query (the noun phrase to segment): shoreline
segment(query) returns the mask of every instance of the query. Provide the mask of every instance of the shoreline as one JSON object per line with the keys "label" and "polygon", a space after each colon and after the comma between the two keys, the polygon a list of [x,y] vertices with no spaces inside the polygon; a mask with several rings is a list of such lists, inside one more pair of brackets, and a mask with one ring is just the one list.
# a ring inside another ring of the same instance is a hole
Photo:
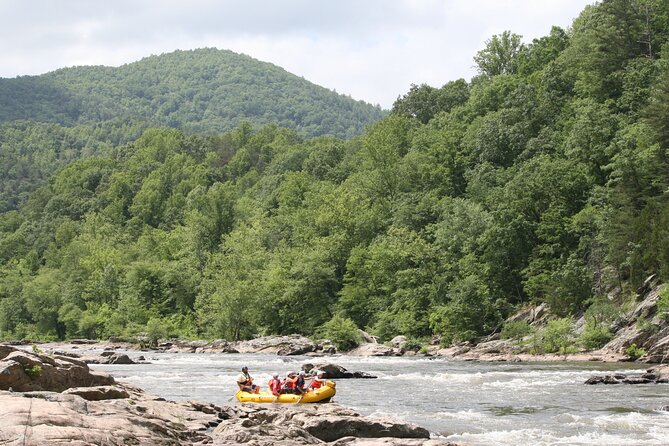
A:
{"label": "shoreline", "polygon": [[[296,349],[282,342],[267,345],[257,341],[265,338],[257,338],[252,340],[235,343],[219,340],[214,341],[173,339],[161,343],[156,347],[148,347],[132,342],[120,341],[77,339],[66,341],[0,341],[5,344],[24,347],[34,345],[39,349],[58,350],[74,350],[97,349],[105,351],[125,350],[135,352],[158,353],[209,353],[230,354],[257,353],[284,356],[302,355],[314,358],[361,357],[390,357],[447,359],[457,361],[503,362],[523,363],[542,363],[587,362],[653,364],[653,362],[636,361],[624,354],[599,350],[564,354],[558,353],[534,354],[523,352],[513,352],[513,346],[505,341],[491,341],[469,346],[454,346],[447,348],[431,345],[426,353],[420,353],[400,348],[371,343],[363,344],[352,351],[331,353],[319,351],[307,351],[301,354],[302,347]],[[276,336],[274,340],[285,338],[303,343],[307,339],[300,336],[282,337]],[[246,346],[240,349],[232,347],[240,345]]]}

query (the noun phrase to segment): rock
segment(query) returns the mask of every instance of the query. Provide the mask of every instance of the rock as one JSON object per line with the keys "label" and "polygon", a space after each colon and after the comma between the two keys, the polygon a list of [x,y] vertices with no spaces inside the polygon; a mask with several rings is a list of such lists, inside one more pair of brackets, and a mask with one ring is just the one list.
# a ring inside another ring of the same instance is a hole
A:
{"label": "rock", "polygon": [[348,355],[355,356],[397,356],[402,354],[401,350],[385,346],[381,344],[373,344],[364,344],[355,348],[347,353]]}
{"label": "rock", "polygon": [[107,363],[112,364],[136,364],[136,362],[131,359],[128,355],[124,354],[112,354],[108,359]]}
{"label": "rock", "polygon": [[93,387],[77,387],[68,389],[61,393],[66,394],[77,395],[88,401],[95,401],[115,399],[129,398],[129,393],[125,390],[119,387],[111,386],[97,386]]}
{"label": "rock", "polygon": [[308,338],[296,334],[287,336],[270,336],[262,337],[247,341],[241,341],[234,344],[235,350],[241,353],[275,353],[279,355],[299,355],[316,351],[316,344]]}
{"label": "rock", "polygon": [[585,384],[637,384],[660,383],[669,383],[669,366],[663,365],[649,369],[644,373],[631,375],[619,373],[620,374],[606,375],[596,375],[589,378],[585,381]]}
{"label": "rock", "polygon": [[338,379],[359,378],[368,379],[377,377],[365,372],[350,372],[342,366],[330,363],[317,363],[313,364],[307,363],[302,365],[302,370],[308,373],[314,370],[323,371],[324,373],[324,378],[329,379]]}
{"label": "rock", "polygon": [[[345,437],[354,437],[375,438],[394,437],[398,439],[429,439],[429,431],[410,423],[405,423],[389,418],[362,417],[358,413],[335,404],[284,406],[272,409],[255,405],[247,408],[252,409],[245,418],[237,418],[221,424],[214,429],[212,436],[215,444],[287,445],[317,444],[339,440]],[[413,444],[420,445],[424,443],[408,443],[396,442],[384,444]]]}
{"label": "rock", "polygon": [[85,339],[74,339],[69,341],[71,344],[78,345],[87,345],[96,344],[99,342],[95,340]]}
{"label": "rock", "polygon": [[360,335],[365,343],[370,343],[374,344],[378,343],[378,341],[377,337],[373,336],[366,332],[362,330],[358,329],[358,331]]}
{"label": "rock", "polygon": [[0,392],[0,413],[2,442],[8,444],[28,444],[32,445],[53,444],[84,445],[130,444],[141,445],[191,445],[196,442],[201,444],[210,442],[211,438],[202,433],[216,417],[195,410],[190,404],[182,403],[162,402],[137,390],[129,390],[133,399],[121,399],[97,401],[88,401],[75,394],[48,392],[38,392],[18,393]]}
{"label": "rock", "polygon": [[371,439],[367,438],[345,437],[329,444],[332,446],[458,446],[454,443],[433,439],[428,439],[386,438],[377,438]]}
{"label": "rock", "polygon": [[390,340],[390,344],[392,347],[399,348],[403,348],[407,341],[407,340],[406,336],[399,335],[401,336],[397,336]]}
{"label": "rock", "polygon": [[91,372],[85,363],[77,359],[61,356],[50,357],[45,355],[14,349],[0,361],[0,390],[6,390],[10,388],[17,392],[46,390],[59,392],[72,387],[92,386],[113,384],[114,380],[110,375],[100,372]]}

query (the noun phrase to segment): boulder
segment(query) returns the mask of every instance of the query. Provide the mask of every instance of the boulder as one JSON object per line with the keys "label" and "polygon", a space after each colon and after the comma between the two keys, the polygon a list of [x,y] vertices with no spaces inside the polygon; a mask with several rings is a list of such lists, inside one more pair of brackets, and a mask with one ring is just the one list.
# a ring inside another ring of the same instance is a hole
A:
{"label": "boulder", "polygon": [[142,393],[131,390],[132,399],[122,399],[95,401],[88,401],[75,394],[44,392],[13,393],[0,391],[0,403],[1,437],[3,443],[39,445],[45,444],[92,445],[132,444],[137,445],[191,445],[195,443],[209,443],[211,438],[202,433],[218,417],[198,411],[190,404],[161,401]]}
{"label": "boulder", "polygon": [[302,370],[308,373],[316,370],[324,372],[324,378],[329,379],[365,378],[375,378],[377,377],[365,372],[358,371],[354,372],[349,371],[343,367],[332,363],[317,363],[313,364],[307,363],[302,365]]}
{"label": "boulder", "polygon": [[33,353],[15,349],[0,360],[0,390],[6,390],[10,388],[16,392],[46,390],[59,392],[72,387],[92,386],[113,384],[114,380],[110,375],[100,372],[91,372],[85,363],[73,358],[61,356],[50,357],[46,355]]}
{"label": "boulder", "polygon": [[403,348],[407,341],[407,340],[406,336],[399,335],[401,336],[397,336],[390,340],[390,344],[392,347],[399,348]]}
{"label": "boulder", "polygon": [[316,351],[317,345],[309,339],[300,335],[295,334],[287,336],[267,336],[254,339],[247,341],[241,341],[234,344],[234,348],[237,352],[244,353],[275,353],[279,355],[300,355]]}
{"label": "boulder", "polygon": [[358,331],[361,337],[365,343],[370,343],[374,344],[378,343],[378,341],[377,337],[373,336],[366,332],[362,330],[358,329]]}
{"label": "boulder", "polygon": [[396,349],[379,344],[374,344],[370,343],[361,345],[346,353],[352,356],[398,356],[402,354],[402,352],[400,349]]}
{"label": "boulder", "polygon": [[108,357],[107,363],[110,364],[121,364],[125,365],[130,364],[136,364],[136,362],[131,359],[128,355],[124,354],[117,354],[117,353]]}
{"label": "boulder", "polygon": [[95,401],[115,399],[129,398],[129,394],[125,389],[114,386],[95,386],[93,387],[81,387],[71,388],[64,391],[63,394],[77,395],[88,401]]}

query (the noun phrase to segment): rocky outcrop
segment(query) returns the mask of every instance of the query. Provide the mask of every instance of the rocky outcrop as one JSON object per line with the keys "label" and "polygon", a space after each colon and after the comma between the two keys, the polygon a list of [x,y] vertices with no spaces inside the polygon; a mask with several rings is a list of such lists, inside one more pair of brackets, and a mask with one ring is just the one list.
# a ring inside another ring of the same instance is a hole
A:
{"label": "rocky outcrop", "polygon": [[633,374],[623,374],[621,373],[605,375],[596,375],[589,378],[585,381],[585,384],[638,384],[661,383],[669,383],[669,366],[664,365],[649,369],[643,373]]}
{"label": "rocky outcrop", "polygon": [[207,414],[199,410],[191,403],[173,403],[145,395],[136,389],[130,389],[131,398],[96,401],[89,401],[76,394],[49,392],[36,392],[20,393],[0,392],[0,440],[3,444],[56,445],[60,444],[85,445],[124,445],[128,444],[181,445],[210,441],[210,437],[202,433],[211,423],[218,424],[221,420],[214,414]]}
{"label": "rocky outcrop", "polygon": [[23,393],[0,391],[0,441],[4,444],[78,444],[82,445],[95,444],[123,445],[130,444],[163,445],[183,445],[204,444],[222,446],[242,445],[265,446],[292,446],[318,444],[330,444],[344,446],[404,445],[409,446],[446,446],[451,444],[429,439],[429,433],[421,427],[388,418],[364,417],[353,411],[334,404],[308,405],[295,405],[276,407],[251,404],[224,407],[198,402],[171,402],[146,394],[136,387],[117,383],[116,391],[125,392],[127,397],[100,400],[84,398],[73,389],[65,393],[47,392],[29,392]]}
{"label": "rocky outcrop", "polygon": [[[221,423],[211,434],[215,444],[252,444],[258,446],[283,445],[307,445],[333,442],[340,445],[373,444],[391,445],[395,444],[414,445],[447,445],[445,442],[426,443],[429,439],[429,432],[415,424],[401,422],[388,418],[363,417],[351,410],[335,404],[324,404],[320,405],[294,405],[271,409],[266,406],[254,405],[244,405],[248,411],[247,416]],[[356,443],[362,438],[375,440],[362,443]]]}
{"label": "rocky outcrop", "polygon": [[352,356],[400,356],[404,353],[402,349],[389,347],[382,344],[374,343],[367,343],[359,346],[346,353]]}
{"label": "rocky outcrop", "polygon": [[288,356],[293,355],[301,355],[320,351],[326,353],[322,346],[301,335],[294,334],[286,336],[269,336],[261,337],[246,341],[229,342],[225,340],[205,341],[192,341],[174,340],[160,344],[158,349],[168,352],[183,352],[202,353],[206,352],[217,353],[269,353]]}
{"label": "rocky outcrop", "polygon": [[352,372],[348,371],[346,368],[332,363],[314,363],[316,364],[307,363],[302,365],[302,370],[308,373],[316,370],[324,372],[324,378],[329,379],[340,379],[357,378],[368,379],[377,377],[365,372],[358,371]]}
{"label": "rocky outcrop", "polygon": [[114,379],[106,373],[91,371],[85,363],[74,358],[56,355],[50,356],[39,353],[33,353],[21,350],[8,346],[4,346],[0,351],[0,390],[27,391],[39,391],[44,390],[60,392],[71,387],[84,387],[114,384]]}
{"label": "rocky outcrop", "polygon": [[262,337],[247,341],[241,341],[235,344],[235,348],[241,353],[275,353],[279,355],[301,355],[307,353],[316,351],[317,347],[316,343],[305,337],[300,335],[290,335],[288,336],[270,336]]}

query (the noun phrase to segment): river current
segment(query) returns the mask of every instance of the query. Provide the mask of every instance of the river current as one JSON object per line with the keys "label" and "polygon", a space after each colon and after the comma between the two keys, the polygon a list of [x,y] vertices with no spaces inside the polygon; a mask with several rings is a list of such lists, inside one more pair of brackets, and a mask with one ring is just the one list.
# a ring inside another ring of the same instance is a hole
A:
{"label": "river current", "polygon": [[418,424],[430,430],[434,437],[472,445],[601,445],[614,446],[669,445],[669,412],[659,410],[669,404],[669,384],[629,385],[585,385],[584,381],[593,374],[620,372],[631,373],[631,365],[592,363],[489,363],[450,361],[445,359],[333,357],[323,358],[294,357],[254,354],[182,354],[125,352],[133,359],[143,354],[150,363],[141,365],[91,365],[96,369],[109,372],[116,378],[139,386],[150,393],[174,400],[200,400],[220,404],[232,404],[235,387],[235,377],[245,364],[257,383],[265,385],[273,372],[284,376],[289,371],[298,371],[303,363],[323,361],[339,364],[351,371],[364,371],[379,378],[338,380],[335,401],[367,415],[388,415]]}

